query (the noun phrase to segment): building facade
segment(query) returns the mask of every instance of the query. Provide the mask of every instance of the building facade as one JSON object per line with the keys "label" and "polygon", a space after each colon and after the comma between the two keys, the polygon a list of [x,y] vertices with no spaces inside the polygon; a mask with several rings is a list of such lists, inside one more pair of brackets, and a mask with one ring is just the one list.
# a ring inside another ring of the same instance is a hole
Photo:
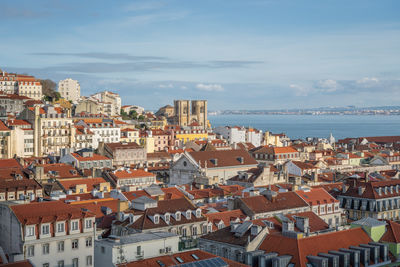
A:
{"label": "building facade", "polygon": [[74,103],[78,101],[80,97],[80,85],[78,81],[70,78],[68,78],[64,80],[60,80],[58,84],[58,92],[60,93],[61,97],[67,100],[74,102]]}

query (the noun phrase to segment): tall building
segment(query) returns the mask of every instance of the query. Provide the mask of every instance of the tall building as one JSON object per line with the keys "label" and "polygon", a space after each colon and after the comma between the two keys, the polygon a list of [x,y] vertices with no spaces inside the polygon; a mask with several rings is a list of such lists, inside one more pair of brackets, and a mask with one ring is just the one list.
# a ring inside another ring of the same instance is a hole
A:
{"label": "tall building", "polygon": [[80,85],[78,81],[70,78],[68,78],[64,80],[60,80],[58,84],[58,90],[61,96],[62,97],[73,102],[77,102],[80,97]]}
{"label": "tall building", "polygon": [[207,128],[208,123],[207,118],[207,100],[191,100],[193,101],[185,100],[174,100],[174,107],[175,113],[174,122],[181,126],[187,126],[195,122],[204,128]]}
{"label": "tall building", "polygon": [[33,107],[29,107],[22,111],[19,118],[28,121],[33,126],[34,134],[34,156],[53,155],[59,155],[62,148],[71,148],[74,144],[76,129],[70,116],[70,114],[66,113],[59,107],[47,106],[41,107],[37,105]]}

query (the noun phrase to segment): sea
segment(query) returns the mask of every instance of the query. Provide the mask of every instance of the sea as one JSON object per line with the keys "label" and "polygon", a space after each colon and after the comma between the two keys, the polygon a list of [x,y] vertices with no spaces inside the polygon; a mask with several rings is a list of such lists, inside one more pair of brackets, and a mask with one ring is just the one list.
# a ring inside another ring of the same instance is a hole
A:
{"label": "sea", "polygon": [[348,137],[379,136],[389,136],[400,135],[400,115],[209,115],[208,118],[212,127],[223,126],[239,126],[252,127],[264,131],[270,131],[273,133],[284,133],[289,137],[293,139],[304,139],[307,137],[315,137],[328,138],[331,132],[336,140]]}

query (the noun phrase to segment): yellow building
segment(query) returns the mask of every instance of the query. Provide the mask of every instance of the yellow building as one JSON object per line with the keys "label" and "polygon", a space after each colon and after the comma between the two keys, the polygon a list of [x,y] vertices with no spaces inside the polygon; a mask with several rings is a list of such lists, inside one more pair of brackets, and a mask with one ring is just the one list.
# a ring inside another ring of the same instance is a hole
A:
{"label": "yellow building", "polygon": [[151,121],[151,125],[149,125],[149,128],[152,129],[158,129],[163,130],[164,128],[167,124],[167,119],[164,117],[159,117]]}
{"label": "yellow building", "polygon": [[126,129],[121,129],[121,139],[120,137],[121,142],[128,142],[126,143],[134,142],[138,144],[140,144],[140,133],[138,129],[128,128],[124,128]]}
{"label": "yellow building", "polygon": [[152,135],[151,131],[145,132],[147,131],[143,131],[138,135],[140,136],[139,145],[145,147],[147,153],[154,153],[155,149],[154,137]]}
{"label": "yellow building", "polygon": [[174,133],[174,142],[177,147],[178,145],[178,147],[183,145],[190,141],[203,140],[207,140],[208,138],[208,132],[204,130],[179,130],[175,132]]}

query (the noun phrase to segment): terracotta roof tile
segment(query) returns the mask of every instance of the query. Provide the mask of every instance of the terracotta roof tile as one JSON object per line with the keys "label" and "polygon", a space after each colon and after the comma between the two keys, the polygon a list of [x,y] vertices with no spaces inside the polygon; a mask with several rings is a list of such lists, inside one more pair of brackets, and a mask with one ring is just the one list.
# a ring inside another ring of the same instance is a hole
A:
{"label": "terracotta roof tile", "polygon": [[[240,150],[228,150],[208,151],[204,151],[190,152],[189,155],[193,158],[196,163],[200,162],[201,168],[205,168],[207,164],[207,168],[223,167],[243,165],[257,165],[258,163],[247,151],[239,149]],[[240,162],[239,158],[243,158],[243,163]],[[217,163],[212,160],[217,159]]]}
{"label": "terracotta roof tile", "polygon": [[301,238],[299,239],[286,237],[281,235],[267,235],[266,237],[260,246],[260,249],[268,252],[275,252],[281,255],[289,255],[293,256],[290,262],[296,265],[294,266],[306,267],[308,262],[307,257],[309,255],[317,256],[318,253],[327,253],[331,250],[337,250],[341,248],[348,248],[351,246],[357,246],[361,244],[367,244],[373,241],[362,228],[354,228],[352,229],[322,234],[310,237]]}

